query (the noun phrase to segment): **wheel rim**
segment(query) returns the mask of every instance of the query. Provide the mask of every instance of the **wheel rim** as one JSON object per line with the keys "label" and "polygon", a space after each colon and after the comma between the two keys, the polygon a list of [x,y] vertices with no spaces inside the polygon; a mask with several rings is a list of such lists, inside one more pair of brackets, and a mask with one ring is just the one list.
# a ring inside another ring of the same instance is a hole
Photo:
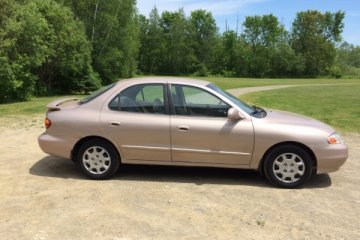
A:
{"label": "wheel rim", "polygon": [[103,148],[98,146],[94,146],[89,148],[84,152],[82,160],[84,166],[87,171],[93,174],[99,175],[105,173],[109,168],[111,163],[111,159],[109,153]]}
{"label": "wheel rim", "polygon": [[282,154],[276,158],[273,164],[273,172],[276,178],[280,181],[286,183],[293,183],[298,181],[301,179],[305,172],[305,165],[303,159],[298,155],[294,153],[286,153]]}

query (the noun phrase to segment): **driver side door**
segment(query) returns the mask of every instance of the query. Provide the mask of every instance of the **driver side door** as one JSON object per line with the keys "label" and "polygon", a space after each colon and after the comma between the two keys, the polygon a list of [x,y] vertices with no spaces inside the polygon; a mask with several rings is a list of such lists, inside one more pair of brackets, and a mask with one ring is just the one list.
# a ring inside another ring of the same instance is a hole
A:
{"label": "driver side door", "polygon": [[173,84],[171,86],[171,92],[173,109],[173,113],[170,118],[172,162],[185,162],[201,164],[204,163],[208,164],[233,165],[248,165],[251,159],[254,137],[253,127],[251,119],[242,119],[234,121],[227,118],[228,109],[232,107],[205,89],[192,86]]}

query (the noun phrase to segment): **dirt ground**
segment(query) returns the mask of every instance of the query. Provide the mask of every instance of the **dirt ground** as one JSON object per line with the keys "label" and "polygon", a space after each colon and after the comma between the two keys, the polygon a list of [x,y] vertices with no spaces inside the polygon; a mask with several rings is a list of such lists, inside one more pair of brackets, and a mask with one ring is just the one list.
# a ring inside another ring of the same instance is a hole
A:
{"label": "dirt ground", "polygon": [[22,118],[0,118],[0,239],[29,239],[33,240],[52,239],[100,239],[119,240],[142,239],[352,239],[360,239],[360,173],[360,135],[348,135],[344,137],[350,149],[350,158],[338,172],[313,177],[302,189],[291,190],[274,188],[255,172],[225,169],[130,166],[123,167],[116,177],[107,181],[94,181],[86,179],[71,161],[47,155],[40,150],[37,143],[37,136],[44,131],[42,125],[42,116]]}

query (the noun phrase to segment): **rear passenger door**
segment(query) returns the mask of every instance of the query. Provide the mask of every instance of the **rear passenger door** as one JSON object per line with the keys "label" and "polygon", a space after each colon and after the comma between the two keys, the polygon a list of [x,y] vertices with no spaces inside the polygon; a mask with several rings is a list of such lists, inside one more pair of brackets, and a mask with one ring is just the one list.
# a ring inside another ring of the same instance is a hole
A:
{"label": "rear passenger door", "polygon": [[123,162],[163,161],[171,162],[170,141],[170,131],[167,98],[165,92],[165,84],[151,83],[147,84],[141,84],[128,87],[120,92],[110,101],[108,105],[103,107],[101,118],[101,122],[106,132],[117,145],[123,156]]}

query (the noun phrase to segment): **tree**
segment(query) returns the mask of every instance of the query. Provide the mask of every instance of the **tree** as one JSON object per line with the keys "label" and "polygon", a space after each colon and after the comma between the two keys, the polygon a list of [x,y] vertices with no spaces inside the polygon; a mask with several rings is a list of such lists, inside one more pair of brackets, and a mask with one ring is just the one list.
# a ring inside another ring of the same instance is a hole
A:
{"label": "tree", "polygon": [[269,15],[257,16],[248,16],[243,24],[244,28],[244,32],[242,35],[242,37],[246,43],[250,45],[251,49],[251,53],[249,56],[249,63],[248,70],[251,76],[262,77],[271,75],[273,73],[272,58],[271,56],[276,48],[280,45],[286,37],[286,32],[283,26],[279,24],[278,18],[271,14],[270,14]]}
{"label": "tree", "polygon": [[337,53],[336,64],[332,70],[332,74],[336,76],[337,73],[338,75],[339,76],[343,75],[350,76],[360,76],[360,48],[359,46],[355,46],[346,42],[343,42],[337,49]]}
{"label": "tree", "polygon": [[162,58],[161,53],[163,38],[163,34],[161,26],[161,19],[159,15],[156,6],[150,13],[149,19],[146,19],[146,17],[141,15],[139,17],[140,43],[139,58],[139,67],[140,71],[149,74],[159,73],[159,69],[160,65],[159,64]]}
{"label": "tree", "polygon": [[359,46],[355,46],[346,42],[343,42],[339,47],[338,49],[339,59],[342,63],[353,67],[360,68],[360,48]]}
{"label": "tree", "polygon": [[178,9],[180,10],[174,12],[170,12],[166,11],[162,13],[161,22],[162,30],[163,34],[162,49],[162,57],[160,65],[160,74],[172,74],[176,75],[188,73],[192,58],[191,50],[188,44],[187,23],[186,17],[183,9]]}
{"label": "tree", "polygon": [[308,76],[316,76],[328,74],[333,65],[336,57],[335,42],[341,41],[341,34],[344,27],[343,20],[345,15],[344,12],[339,11],[335,13],[326,12],[324,15],[320,11],[308,10],[310,11],[298,12],[293,24],[292,33],[292,46],[296,53],[303,56],[305,64],[304,74]]}
{"label": "tree", "polygon": [[197,65],[194,70],[198,70],[204,67],[209,69],[212,63],[214,56],[214,49],[216,42],[217,28],[215,20],[212,15],[212,13],[204,10],[195,10],[197,11],[192,11],[190,17],[189,22],[190,46],[194,53],[198,67]]}
{"label": "tree", "polygon": [[242,49],[239,45],[239,39],[234,31],[227,31],[222,34],[220,44],[216,46],[218,48],[215,60],[214,68],[216,69],[216,73],[218,73],[228,77],[234,77],[240,75],[238,70],[244,67],[244,64],[240,62],[242,57],[240,54]]}
{"label": "tree", "polygon": [[270,56],[271,66],[271,71],[268,76],[275,77],[293,77],[302,76],[304,69],[304,60],[301,55],[295,53],[295,52],[287,42],[284,42],[277,47],[273,49]]}
{"label": "tree", "polygon": [[276,47],[281,40],[283,39],[286,34],[284,27],[280,24],[277,18],[274,15],[270,14],[269,15],[257,16],[250,16],[246,17],[245,21],[243,24],[244,28],[244,32],[243,36],[246,41],[247,42],[252,45],[253,49],[257,46],[272,47]]}
{"label": "tree", "polygon": [[7,101],[13,99],[18,99],[23,100],[27,99],[33,94],[42,94],[48,91],[59,91],[63,92],[78,91],[86,89],[91,89],[99,87],[99,82],[91,67],[91,60],[90,55],[91,49],[85,35],[83,24],[79,21],[75,20],[70,10],[51,0],[31,0],[18,3],[12,3],[14,7],[8,6],[10,10],[7,18],[1,21],[0,34],[0,62],[1,66],[0,73],[0,85],[2,89],[2,93],[0,97],[0,101]]}
{"label": "tree", "polygon": [[95,71],[99,73],[103,83],[107,84],[119,78],[124,78],[131,77],[136,70],[137,64],[137,58],[139,46],[138,33],[138,18],[136,11],[136,0],[109,0],[105,1],[93,0],[58,0],[71,8],[77,18],[81,20],[85,25],[87,37],[90,40],[92,48],[92,60]]}

